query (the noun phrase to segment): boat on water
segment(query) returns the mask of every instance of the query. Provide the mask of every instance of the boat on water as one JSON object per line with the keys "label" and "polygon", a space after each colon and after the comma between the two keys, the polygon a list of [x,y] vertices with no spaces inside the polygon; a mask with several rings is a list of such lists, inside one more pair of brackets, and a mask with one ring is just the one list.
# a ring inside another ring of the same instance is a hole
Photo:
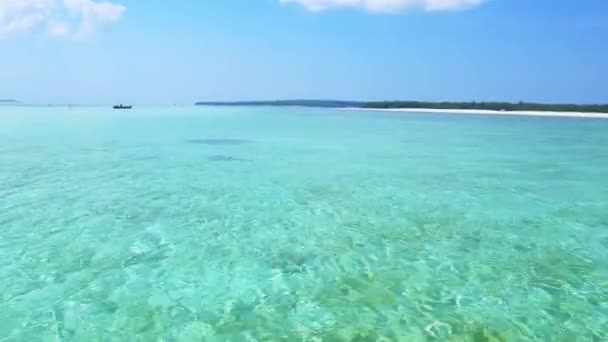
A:
{"label": "boat on water", "polygon": [[130,105],[125,105],[119,104],[121,105],[117,105],[113,106],[113,109],[132,109],[132,106]]}

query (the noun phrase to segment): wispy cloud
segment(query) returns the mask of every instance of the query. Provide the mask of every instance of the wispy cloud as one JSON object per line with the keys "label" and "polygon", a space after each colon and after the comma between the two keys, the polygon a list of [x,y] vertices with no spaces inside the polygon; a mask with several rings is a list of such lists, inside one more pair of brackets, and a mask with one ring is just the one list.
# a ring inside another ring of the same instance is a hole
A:
{"label": "wispy cloud", "polygon": [[58,21],[51,21],[53,22],[49,22],[46,28],[46,33],[52,36],[59,37],[66,36],[70,35],[70,28],[68,24],[64,22]]}
{"label": "wispy cloud", "polygon": [[451,11],[469,9],[480,5],[487,0],[279,0],[283,3],[296,3],[301,5],[311,11],[321,11],[333,8],[358,8],[373,12],[390,13],[396,13],[415,10],[424,11]]}
{"label": "wispy cloud", "polygon": [[59,36],[79,38],[85,37],[96,31],[102,25],[119,20],[126,10],[125,6],[105,1],[83,0],[0,0],[0,39],[9,35],[28,32],[41,32],[53,36]]}

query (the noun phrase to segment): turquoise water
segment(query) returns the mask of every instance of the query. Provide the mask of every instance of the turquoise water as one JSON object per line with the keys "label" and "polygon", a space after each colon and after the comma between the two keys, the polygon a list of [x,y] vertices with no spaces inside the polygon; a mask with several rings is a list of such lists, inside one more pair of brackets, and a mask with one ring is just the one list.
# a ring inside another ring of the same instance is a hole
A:
{"label": "turquoise water", "polygon": [[353,112],[294,108],[138,108],[129,112],[100,108],[48,108],[0,107],[0,341],[513,341],[599,341],[608,340],[608,120]]}

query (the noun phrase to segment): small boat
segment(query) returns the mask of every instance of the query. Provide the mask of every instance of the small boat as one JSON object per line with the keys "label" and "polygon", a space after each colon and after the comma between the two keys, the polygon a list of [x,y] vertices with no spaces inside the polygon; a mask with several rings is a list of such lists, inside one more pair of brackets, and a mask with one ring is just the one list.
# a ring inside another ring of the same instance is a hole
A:
{"label": "small boat", "polygon": [[119,104],[121,105],[117,105],[113,106],[113,109],[132,109],[132,106],[130,105],[126,106],[126,105]]}

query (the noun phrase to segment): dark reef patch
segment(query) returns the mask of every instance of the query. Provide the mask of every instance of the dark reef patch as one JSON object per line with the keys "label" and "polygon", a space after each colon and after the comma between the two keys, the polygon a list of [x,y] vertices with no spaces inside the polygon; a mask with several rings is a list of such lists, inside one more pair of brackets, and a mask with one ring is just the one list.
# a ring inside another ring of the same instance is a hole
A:
{"label": "dark reef patch", "polygon": [[136,161],[145,161],[156,160],[160,158],[156,156],[134,156],[129,158],[131,159],[129,160]]}
{"label": "dark reef patch", "polygon": [[215,145],[240,145],[245,144],[253,142],[252,141],[244,139],[233,139],[222,138],[218,139],[190,139],[186,141],[187,143],[192,144]]}
{"label": "dark reef patch", "polygon": [[608,237],[605,237],[600,239],[600,243],[604,248],[608,250]]}
{"label": "dark reef patch", "polygon": [[207,157],[207,160],[215,162],[247,162],[251,160],[241,158],[224,155],[215,155]]}

